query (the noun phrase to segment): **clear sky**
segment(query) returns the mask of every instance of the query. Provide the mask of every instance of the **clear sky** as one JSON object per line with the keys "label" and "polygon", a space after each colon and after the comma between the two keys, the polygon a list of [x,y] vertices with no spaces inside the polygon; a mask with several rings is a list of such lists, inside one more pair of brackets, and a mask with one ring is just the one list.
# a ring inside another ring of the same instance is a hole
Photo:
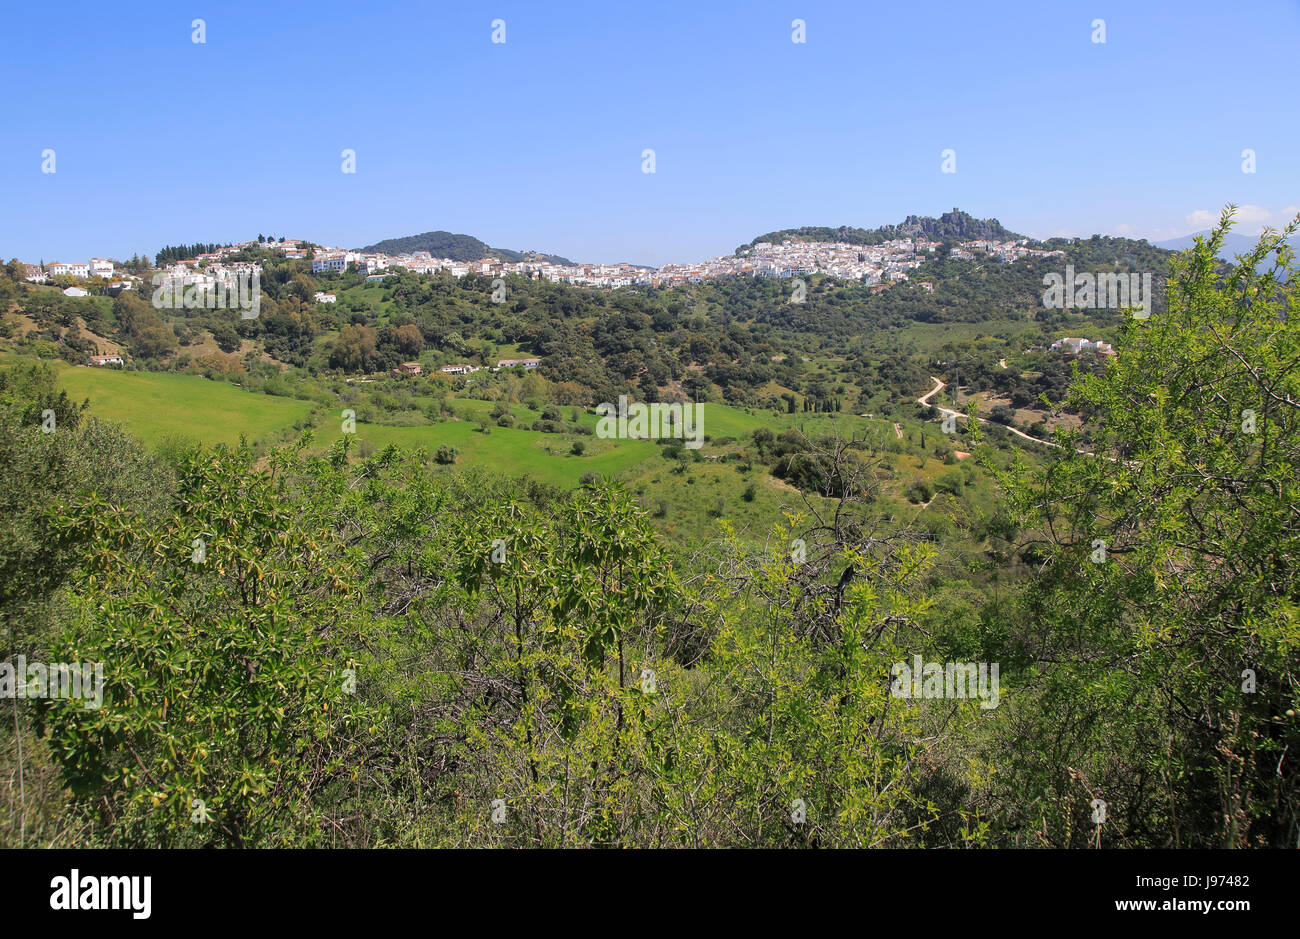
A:
{"label": "clear sky", "polygon": [[[1300,51],[1300,3],[1295,0],[921,2],[917,0],[547,3],[230,2],[54,3],[9,4],[2,19],[0,82],[10,109],[0,128],[0,172],[5,180],[0,255],[45,261],[128,256],[174,243],[239,241],[267,232],[348,247],[438,228],[472,234],[495,246],[557,253],[577,260],[657,264],[720,255],[766,231],[804,225],[871,226],[960,208],[1035,237],[1102,232],[1159,240],[1202,229],[1229,200],[1246,206],[1241,232],[1250,234],[1300,205],[1300,136],[1294,74]],[[956,173],[940,172],[943,150],[955,150]],[[1256,151],[1256,173],[1242,173],[1242,150]],[[194,18],[206,20],[206,43],[192,42]],[[642,150],[655,150],[655,174],[642,173]],[[356,152],[356,173],[342,173],[343,149]],[[793,20],[806,22],[806,43],[791,42]],[[506,21],[505,43],[491,42],[495,18]],[[1105,20],[1106,43],[1093,43],[1095,19]],[[55,151],[55,173],[41,172],[46,149]]]}

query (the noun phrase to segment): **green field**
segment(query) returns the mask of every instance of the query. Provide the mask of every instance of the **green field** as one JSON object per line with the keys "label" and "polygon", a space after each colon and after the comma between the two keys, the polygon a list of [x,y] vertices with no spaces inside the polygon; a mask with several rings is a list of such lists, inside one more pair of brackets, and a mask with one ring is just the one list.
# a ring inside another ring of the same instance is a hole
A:
{"label": "green field", "polygon": [[[618,477],[635,465],[656,456],[659,447],[648,441],[608,441],[590,437],[581,437],[587,448],[582,456],[570,454],[573,437],[491,425],[488,434],[483,434],[476,425],[467,421],[448,421],[443,423],[420,427],[397,427],[360,423],[356,425],[357,444],[378,450],[391,444],[406,448],[422,447],[434,452],[440,445],[450,445],[458,450],[457,465],[477,465],[510,477],[529,476],[539,481],[558,486],[576,487],[585,473],[596,472],[608,477]],[[341,434],[341,423],[332,416],[328,421],[317,426],[315,442],[319,445],[328,445]]]}
{"label": "green field", "polygon": [[313,406],[307,402],[246,392],[235,386],[193,375],[123,371],[66,365],[59,370],[60,383],[75,400],[90,399],[90,414],[124,425],[135,437],[152,446],[174,436],[209,443],[237,444],[242,434],[254,443],[305,418]]}
{"label": "green field", "polygon": [[[193,375],[125,371],[58,365],[60,385],[76,400],[89,399],[92,415],[121,424],[149,446],[174,438],[184,438],[208,444],[237,444],[242,434],[252,443],[286,439],[291,427],[307,418],[314,406],[305,401],[246,392],[233,385]],[[660,448],[650,441],[606,440],[491,426],[485,435],[469,419],[416,427],[356,423],[357,447],[378,450],[390,444],[434,450],[445,443],[458,449],[457,465],[477,464],[511,477],[528,476],[551,485],[574,487],[588,471],[615,478],[658,454]],[[326,449],[341,432],[341,408],[314,422],[315,449]],[[487,413],[493,405],[487,401],[457,400],[455,408],[467,418]],[[539,415],[520,404],[511,408],[525,428]],[[574,438],[584,441],[585,451],[580,457],[570,452]],[[595,415],[579,414],[580,423],[594,427]]]}
{"label": "green field", "polygon": [[[655,517],[655,523],[668,537],[692,542],[716,536],[724,519],[747,541],[760,545],[784,510],[802,508],[805,497],[769,475],[762,464],[743,458],[733,462],[664,459],[665,447],[648,440],[604,439],[588,434],[538,432],[528,429],[541,413],[522,404],[510,405],[517,427],[500,427],[489,417],[494,402],[455,397],[450,404],[457,417],[418,426],[401,426],[357,421],[353,454],[370,455],[390,445],[433,452],[445,444],[457,449],[456,467],[476,466],[511,478],[526,477],[561,488],[574,488],[591,471],[625,484]],[[268,446],[291,441],[297,427],[310,427],[314,434],[312,449],[321,453],[341,436],[343,403],[326,409],[300,400],[247,392],[236,386],[190,374],[149,373],[57,365],[62,386],[77,400],[89,398],[91,414],[119,423],[150,446],[178,438],[209,444],[236,444],[243,434],[250,443]],[[794,426],[816,435],[832,430],[890,443],[896,440],[891,421],[841,414],[751,412],[721,404],[703,405],[703,430],[709,438],[699,456],[752,451],[751,432],[764,425],[778,433]],[[954,467],[928,454],[946,442],[936,428],[903,419],[905,453],[888,454],[886,491],[902,503],[903,491],[914,479],[934,480]],[[598,415],[573,406],[560,407],[563,423],[595,428]],[[903,510],[921,517],[931,510],[917,504]],[[582,455],[571,452],[575,441],[582,441]]]}

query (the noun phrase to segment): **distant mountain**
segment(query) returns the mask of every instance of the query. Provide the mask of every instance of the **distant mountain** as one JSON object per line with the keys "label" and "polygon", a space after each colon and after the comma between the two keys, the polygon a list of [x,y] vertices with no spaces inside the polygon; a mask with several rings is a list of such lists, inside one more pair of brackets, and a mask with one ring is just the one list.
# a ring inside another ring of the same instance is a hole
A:
{"label": "distant mountain", "polygon": [[909,216],[899,225],[886,225],[870,230],[845,226],[837,228],[821,227],[808,227],[778,231],[759,236],[736,250],[738,254],[743,253],[759,242],[778,244],[784,241],[837,241],[851,244],[872,245],[896,239],[921,237],[933,241],[951,240],[964,241],[980,239],[1006,241],[1027,237],[1007,230],[997,219],[981,220],[955,208],[936,219],[932,217]]}
{"label": "distant mountain", "polygon": [[[1248,252],[1258,244],[1258,237],[1247,236],[1234,232],[1230,232],[1226,235],[1220,255],[1226,259]],[[1195,237],[1210,235],[1209,229],[1177,238],[1155,243],[1156,247],[1174,251],[1182,251],[1192,247]],[[1300,235],[1289,240],[1292,247],[1300,249]]]}
{"label": "distant mountain", "polygon": [[450,259],[458,261],[472,261],[493,257],[509,262],[532,260],[564,265],[573,265],[572,261],[563,257],[531,251],[518,251],[492,247],[472,236],[444,231],[432,231],[416,235],[387,239],[360,249],[364,252],[377,252],[395,255],[427,250],[433,257]]}

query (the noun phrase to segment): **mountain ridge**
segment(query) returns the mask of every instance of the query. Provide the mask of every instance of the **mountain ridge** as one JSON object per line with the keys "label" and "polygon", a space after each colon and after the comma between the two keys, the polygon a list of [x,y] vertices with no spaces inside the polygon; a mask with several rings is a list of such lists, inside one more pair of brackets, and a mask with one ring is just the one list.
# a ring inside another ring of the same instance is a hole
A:
{"label": "mountain ridge", "polygon": [[[1258,245],[1259,235],[1251,236],[1229,231],[1226,235],[1220,253],[1221,258],[1229,259],[1236,255],[1246,254]],[[1209,229],[1172,239],[1154,242],[1152,246],[1172,251],[1183,251],[1193,246],[1196,237],[1208,237],[1210,233]],[[1289,239],[1289,244],[1294,248],[1300,249],[1300,236]]]}
{"label": "mountain ridge", "polygon": [[467,262],[492,257],[511,263],[532,260],[568,266],[572,266],[575,262],[563,257],[529,250],[521,251],[492,247],[474,236],[441,230],[435,230],[413,235],[385,239],[360,249],[364,252],[378,252],[388,254],[412,253],[416,251],[427,251],[435,257]]}
{"label": "mountain ridge", "polygon": [[1028,237],[1008,230],[995,218],[981,220],[955,207],[952,211],[937,217],[910,215],[897,225],[886,224],[874,229],[866,229],[849,226],[834,228],[819,226],[808,226],[771,232],[758,236],[735,250],[738,255],[750,250],[758,243],[778,244],[782,241],[838,241],[851,244],[873,245],[901,238],[923,237],[929,240],[957,240],[961,241],[985,239],[1003,241],[1023,239]]}

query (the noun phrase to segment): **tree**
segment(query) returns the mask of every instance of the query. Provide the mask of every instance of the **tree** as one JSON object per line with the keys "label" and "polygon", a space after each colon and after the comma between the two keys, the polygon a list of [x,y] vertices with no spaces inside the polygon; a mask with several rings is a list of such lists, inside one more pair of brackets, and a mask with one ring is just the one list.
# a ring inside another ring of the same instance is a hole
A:
{"label": "tree", "polygon": [[[65,501],[97,490],[127,505],[146,506],[171,488],[163,473],[137,444],[113,426],[86,417],[87,402],[76,403],[57,387],[56,375],[48,366],[17,363],[0,370],[0,472],[7,484],[0,488],[0,610],[7,618],[50,595],[77,561],[71,544],[59,544],[51,524],[50,510]],[[42,433],[47,414],[52,416],[52,433]]]}
{"label": "tree", "polygon": [[[662,550],[637,505],[618,489],[597,484],[570,497],[554,514],[544,514],[518,503],[498,506],[466,522],[459,539],[457,580],[488,609],[504,634],[491,644],[500,663],[488,668],[511,676],[512,694],[501,716],[505,724],[473,758],[488,770],[489,792],[500,792],[520,821],[505,828],[491,824],[484,813],[471,810],[458,823],[480,838],[555,847],[579,843],[620,844],[633,832],[641,796],[631,781],[646,778],[652,759],[652,712],[643,679],[629,673],[633,653],[640,667],[667,673],[670,665],[646,657],[646,643],[673,592],[674,580]],[[580,801],[567,798],[566,790],[577,785],[586,795]]]}
{"label": "tree", "polygon": [[55,650],[66,662],[104,662],[106,673],[103,705],[92,710],[73,700],[44,701],[51,748],[73,793],[111,822],[110,834],[126,843],[259,845],[311,838],[316,829],[313,793],[350,773],[348,732],[359,725],[361,708],[348,692],[352,662],[336,640],[347,631],[356,607],[348,598],[357,579],[336,536],[288,499],[282,476],[294,455],[276,454],[271,468],[259,469],[250,451],[194,451],[178,468],[179,488],[171,514],[156,522],[93,497],[69,508],[59,523],[65,535],[89,540],[86,568],[73,594],[78,613],[67,625]]}
{"label": "tree", "polygon": [[413,324],[407,324],[397,328],[394,332],[394,339],[397,347],[402,355],[414,357],[424,349],[424,339],[419,327]]}
{"label": "tree", "polygon": [[[55,374],[47,367],[16,362],[0,370],[0,524],[0,661],[22,653],[31,661],[48,661],[63,610],[59,593],[83,559],[84,539],[62,536],[54,520],[61,507],[96,491],[125,511],[153,514],[164,504],[174,485],[167,469],[116,426],[92,418],[58,386]],[[18,846],[37,839],[48,844],[59,830],[58,807],[42,803],[34,793],[58,784],[42,741],[31,729],[31,712],[14,697],[8,704],[14,712],[3,721],[5,744],[0,750],[0,776],[14,780],[16,795],[27,794],[0,823],[0,842]],[[18,731],[15,748],[8,747],[9,729]]]}
{"label": "tree", "polygon": [[241,347],[241,338],[235,328],[234,324],[224,319],[217,319],[210,323],[209,328],[215,341],[222,352],[233,353]]}
{"label": "tree", "polygon": [[345,325],[340,331],[331,351],[330,362],[331,367],[350,372],[357,372],[367,370],[373,367],[377,348],[377,331],[371,327],[363,325]]}
{"label": "tree", "polygon": [[[1079,435],[1059,430],[1050,465],[1037,474],[1020,467],[1003,480],[1040,572],[1026,600],[1041,669],[1018,733],[1002,744],[1021,754],[1003,780],[1017,790],[1017,806],[1040,800],[1051,812],[1012,812],[1007,824],[1040,828],[1048,843],[1171,846],[1294,846],[1300,831],[1300,770],[1289,756],[1300,747],[1300,722],[1294,718],[1300,636],[1300,589],[1295,574],[1300,548],[1300,320],[1296,315],[1297,265],[1286,238],[1296,231],[1300,218],[1281,233],[1267,233],[1239,264],[1225,265],[1218,256],[1232,221],[1231,206],[1212,234],[1173,261],[1166,312],[1124,323],[1114,359],[1102,373],[1086,375],[1070,389],[1070,405],[1096,417],[1092,454],[1078,453]],[[1112,805],[1110,824],[1089,823],[1094,798]]]}
{"label": "tree", "polygon": [[136,322],[135,337],[132,347],[133,354],[140,358],[165,358],[178,350],[179,344],[173,327],[157,316],[152,310],[148,310]]}

